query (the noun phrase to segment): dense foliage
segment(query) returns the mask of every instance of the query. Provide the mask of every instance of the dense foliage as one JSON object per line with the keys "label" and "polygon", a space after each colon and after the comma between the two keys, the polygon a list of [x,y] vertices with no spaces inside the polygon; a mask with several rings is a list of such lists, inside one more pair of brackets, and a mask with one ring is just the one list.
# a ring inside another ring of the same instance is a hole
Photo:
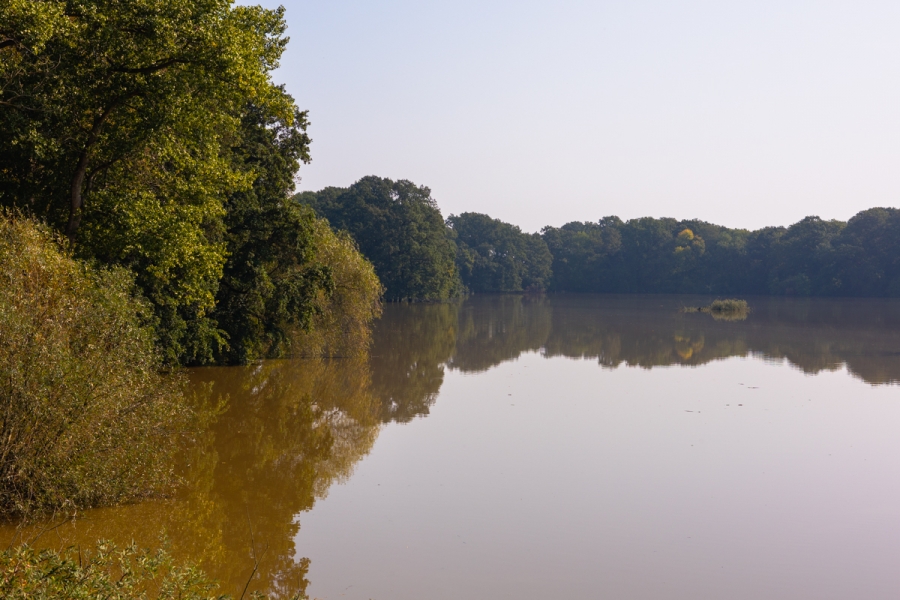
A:
{"label": "dense foliage", "polygon": [[310,327],[295,330],[291,339],[293,355],[338,357],[363,356],[371,344],[372,333],[371,322],[381,315],[383,288],[371,263],[361,254],[352,238],[345,232],[334,232],[326,220],[318,218],[313,225],[312,242],[315,249],[315,260],[327,270],[331,284],[328,289],[320,288],[312,302],[313,314]]}
{"label": "dense foliage", "polygon": [[624,222],[614,216],[594,223],[569,223],[559,228],[545,227],[543,234],[553,256],[552,290],[587,292],[649,292],[842,296],[900,296],[900,210],[892,208],[874,208],[858,213],[847,223],[808,217],[789,227],[772,227],[754,231],[726,228],[699,221],[644,218]]}
{"label": "dense foliage", "polygon": [[550,282],[552,257],[546,244],[539,234],[525,234],[517,227],[478,213],[464,213],[457,216],[451,215],[446,222],[455,234],[457,249],[457,264],[464,284],[471,292],[505,292],[544,291]]}
{"label": "dense foliage", "polygon": [[404,180],[396,181],[370,176],[362,179],[347,188],[326,188],[318,192],[305,192],[295,196],[298,201],[313,207],[317,214],[327,219],[333,228],[349,232],[363,254],[371,261],[385,289],[385,298],[391,301],[406,300],[442,300],[459,295],[461,287],[455,261],[456,249],[429,189]]}
{"label": "dense foliage", "polygon": [[26,515],[37,512],[105,504],[140,498],[165,489],[172,481],[173,434],[183,427],[189,414],[182,402],[180,377],[160,375],[152,330],[146,325],[147,307],[132,295],[133,279],[125,269],[93,270],[64,254],[51,234],[27,220],[6,217],[0,221],[0,392],[4,407],[0,419],[0,509],[1,513]]}
{"label": "dense foliage", "polygon": [[134,600],[138,598],[161,600],[206,600],[213,597],[211,593],[217,586],[206,579],[202,572],[194,568],[174,566],[166,553],[141,551],[132,546],[120,549],[100,541],[94,551],[80,552],[74,549],[58,552],[48,550],[38,551],[28,546],[22,546],[0,553],[0,595],[9,600],[43,599],[104,598],[112,600]]}
{"label": "dense foliage", "polygon": [[227,343],[221,344],[220,361],[242,363],[261,358],[280,356],[289,351],[291,332],[296,329],[308,329],[315,310],[314,301],[322,291],[330,292],[332,285],[329,269],[313,261],[314,248],[313,237],[315,214],[310,210],[289,200],[299,162],[309,160],[305,113],[298,113],[289,121],[258,106],[249,106],[242,120],[240,144],[233,149],[233,158],[238,170],[250,173],[254,176],[252,187],[230,194],[225,203],[224,236],[228,253],[212,316],[227,336]]}
{"label": "dense foliage", "polygon": [[[388,289],[388,299],[444,299],[454,288],[449,277],[434,278],[446,261],[446,253],[455,246],[456,269],[467,292],[515,292],[538,291],[630,293],[686,293],[824,296],[900,296],[900,209],[874,208],[858,213],[847,223],[808,217],[789,227],[770,227],[759,230],[732,229],[697,220],[646,217],[625,221],[613,216],[594,222],[574,222],[558,227],[545,227],[540,234],[526,234],[515,226],[476,212],[449,216],[443,234],[437,224],[437,207],[425,188],[419,188],[418,200],[409,201],[417,188],[409,183],[367,177],[348,189],[330,188],[298,195],[299,200],[314,207],[336,227],[348,231],[371,260]],[[412,217],[409,203],[428,208]]]}
{"label": "dense foliage", "polygon": [[315,261],[315,214],[289,201],[299,163],[310,160],[306,116],[270,77],[287,43],[283,11],[236,5],[229,0],[8,0],[0,8],[0,203],[43,221],[69,239],[76,257],[129,269],[153,309],[157,341],[168,364],[239,362],[287,354],[292,336],[312,328],[314,317],[326,309],[333,284],[328,266]]}

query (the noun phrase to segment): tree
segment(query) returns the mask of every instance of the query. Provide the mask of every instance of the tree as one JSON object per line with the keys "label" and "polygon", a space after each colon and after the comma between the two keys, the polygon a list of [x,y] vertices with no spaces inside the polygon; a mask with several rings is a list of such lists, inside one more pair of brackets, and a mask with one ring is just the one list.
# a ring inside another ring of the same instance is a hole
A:
{"label": "tree", "polygon": [[464,213],[457,216],[451,215],[446,222],[455,234],[457,246],[457,264],[464,284],[472,292],[501,292],[544,291],[550,280],[552,257],[545,241],[538,235],[525,234],[518,227],[480,213]]}
{"label": "tree", "polygon": [[333,286],[329,269],[314,261],[315,246],[313,240],[315,217],[313,211],[290,200],[294,185],[294,176],[301,161],[309,161],[306,114],[297,112],[290,121],[272,113],[266,107],[249,105],[242,120],[240,143],[232,151],[235,170],[254,176],[252,187],[229,194],[225,205],[224,238],[228,254],[217,296],[216,308],[212,315],[227,336],[228,342],[219,354],[219,361],[244,363],[257,359],[281,356],[288,352],[294,330],[309,329],[315,310],[315,301],[321,291],[329,296]]}
{"label": "tree", "polygon": [[264,106],[288,122],[296,116],[291,101],[273,86],[269,77],[285,46],[283,11],[232,5],[229,0],[11,0],[0,9],[0,47],[3,81],[0,91],[0,161],[0,203],[37,216],[68,236],[80,257],[132,268],[145,295],[153,302],[170,361],[208,359],[222,340],[209,317],[227,252],[222,237],[223,202],[228,195],[251,186],[253,175],[238,171],[227,150],[236,143],[243,112],[248,103]]}
{"label": "tree", "polygon": [[551,291],[559,291],[594,292],[599,291],[617,291],[622,278],[617,271],[620,261],[619,253],[622,242],[620,229],[623,224],[619,217],[606,217],[596,223],[584,222],[571,222],[559,228],[545,227],[542,231],[542,236],[547,244],[553,258],[552,267]]}
{"label": "tree", "polygon": [[314,260],[328,270],[332,284],[328,289],[321,289],[313,301],[314,313],[310,327],[306,329],[295,329],[292,339],[292,351],[293,355],[340,357],[357,357],[365,355],[372,341],[372,321],[379,317],[382,311],[381,297],[384,291],[372,265],[359,251],[356,244],[347,232],[334,232],[326,220],[320,218],[315,221],[313,234]]}
{"label": "tree", "polygon": [[832,274],[832,283],[841,295],[900,297],[900,210],[893,208],[871,208],[852,217],[832,244],[834,249],[833,262],[829,267]]}
{"label": "tree", "polygon": [[327,219],[333,228],[348,231],[365,257],[371,261],[380,280],[385,287],[385,298],[391,301],[412,300],[443,300],[460,294],[461,286],[455,262],[456,249],[429,189],[405,180],[394,181],[369,175],[347,188],[326,188],[318,192],[305,192],[295,197],[298,201],[313,207],[317,213]]}
{"label": "tree", "polygon": [[769,292],[775,294],[798,295],[832,295],[836,290],[835,281],[829,275],[829,265],[833,259],[832,243],[836,240],[846,224],[835,220],[827,221],[811,215],[792,225],[779,236],[771,248],[771,261],[769,271]]}

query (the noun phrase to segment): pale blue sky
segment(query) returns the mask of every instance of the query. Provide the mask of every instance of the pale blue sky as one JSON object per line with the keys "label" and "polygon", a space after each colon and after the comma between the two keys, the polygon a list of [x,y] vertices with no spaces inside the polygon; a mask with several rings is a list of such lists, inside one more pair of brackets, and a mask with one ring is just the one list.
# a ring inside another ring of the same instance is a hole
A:
{"label": "pale blue sky", "polygon": [[291,43],[276,77],[310,113],[313,163],[301,169],[300,190],[346,185],[369,173],[429,185],[444,214],[481,211],[533,231],[574,220],[595,220],[605,215],[691,218],[748,228],[792,223],[807,215],[846,219],[865,207],[900,205],[900,1],[633,1],[623,2],[466,0],[418,2],[406,0],[285,1]]}

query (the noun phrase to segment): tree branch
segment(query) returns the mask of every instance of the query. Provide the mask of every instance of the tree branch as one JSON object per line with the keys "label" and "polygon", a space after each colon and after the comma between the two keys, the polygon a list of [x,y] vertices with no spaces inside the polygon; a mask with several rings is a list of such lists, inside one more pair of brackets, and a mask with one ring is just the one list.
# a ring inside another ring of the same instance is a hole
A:
{"label": "tree branch", "polygon": [[172,57],[150,65],[142,67],[127,67],[123,66],[113,67],[110,71],[116,73],[139,74],[144,74],[156,72],[167,68],[176,64],[188,64],[190,61],[183,58],[176,57]]}
{"label": "tree branch", "polygon": [[91,149],[98,139],[103,126],[110,114],[117,108],[132,98],[141,95],[137,90],[116,99],[95,119],[81,154],[72,179],[71,189],[69,218],[66,228],[66,235],[73,243],[75,234],[80,224],[83,202],[83,186],[89,163]]}

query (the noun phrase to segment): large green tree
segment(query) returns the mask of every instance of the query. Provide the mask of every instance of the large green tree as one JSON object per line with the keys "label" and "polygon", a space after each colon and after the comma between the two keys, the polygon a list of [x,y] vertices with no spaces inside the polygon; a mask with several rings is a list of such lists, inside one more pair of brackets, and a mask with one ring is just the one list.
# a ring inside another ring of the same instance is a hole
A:
{"label": "large green tree", "polygon": [[330,295],[332,281],[329,269],[315,261],[314,231],[315,215],[311,209],[293,202],[290,198],[299,161],[309,162],[309,142],[306,113],[297,112],[290,121],[268,111],[264,107],[252,105],[246,109],[242,122],[240,142],[233,150],[233,159],[239,171],[254,174],[252,187],[232,193],[225,203],[225,238],[228,254],[213,316],[228,337],[228,345],[222,348],[220,360],[243,363],[256,359],[282,355],[289,350],[289,341],[294,330],[309,329],[320,291]]}
{"label": "large green tree", "polygon": [[0,4],[0,202],[40,217],[71,238],[78,256],[133,268],[140,286],[156,308],[163,344],[172,360],[198,360],[211,357],[216,344],[223,342],[209,316],[227,253],[221,230],[226,197],[251,186],[255,176],[231,159],[229,149],[239,144],[241,119],[248,104],[263,106],[289,123],[296,117],[291,101],[269,81],[285,45],[283,11],[232,5],[230,0],[6,0]]}
{"label": "large green tree", "polygon": [[306,192],[296,196],[297,200],[311,206],[335,228],[349,232],[359,246],[360,250],[372,263],[385,289],[385,296],[389,301],[410,300],[442,300],[458,295],[461,287],[455,261],[455,245],[429,189],[405,180],[394,181],[369,175],[347,188],[326,188],[316,193]]}

